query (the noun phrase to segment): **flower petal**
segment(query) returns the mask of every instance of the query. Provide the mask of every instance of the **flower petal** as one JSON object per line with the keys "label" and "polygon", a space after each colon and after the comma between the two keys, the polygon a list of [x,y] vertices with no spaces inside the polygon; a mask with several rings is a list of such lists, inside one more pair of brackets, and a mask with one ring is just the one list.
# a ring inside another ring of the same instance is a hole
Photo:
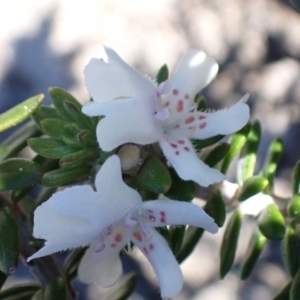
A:
{"label": "flower petal", "polygon": [[151,238],[139,241],[136,237],[137,235],[135,230],[133,230],[133,239],[132,239],[135,244],[143,253],[147,258],[153,267],[157,275],[159,282],[161,290],[161,296],[163,297],[170,298],[174,297],[181,291],[183,283],[183,278],[181,270],[173,254],[164,238],[156,231],[150,227],[149,231]]}
{"label": "flower petal", "polygon": [[76,216],[66,215],[58,211],[55,207],[53,196],[36,209],[34,213],[34,223],[33,236],[37,238],[41,238],[46,240],[45,246],[33,255],[27,259],[27,261],[61,251],[89,244],[99,233],[98,229],[87,219],[81,218]]}
{"label": "flower petal", "polygon": [[191,143],[187,138],[180,136],[169,136],[167,140],[162,138],[159,143],[165,155],[168,160],[172,165],[176,171],[179,176],[184,180],[192,180],[201,185],[205,187],[211,184],[225,180],[225,176],[217,170],[209,167],[200,160],[195,151]]}
{"label": "flower petal", "polygon": [[116,154],[107,159],[96,176],[95,183],[98,192],[86,193],[81,193],[84,189],[88,190],[89,186],[75,186],[64,190],[55,194],[55,207],[63,213],[74,216],[85,218],[91,221],[98,229],[100,231],[126,216],[126,215],[140,206],[142,202],[140,195],[133,189],[129,187],[122,181],[120,159]]}
{"label": "flower petal", "polygon": [[144,95],[143,99],[139,98],[133,98],[121,100],[118,100],[103,104],[98,110],[98,115],[103,115],[106,117],[100,121],[97,127],[97,137],[100,147],[105,151],[110,151],[123,144],[128,143],[135,143],[143,145],[153,143],[158,141],[161,135],[161,129],[159,120],[155,118],[155,103],[154,99],[147,99],[148,95]]}
{"label": "flower petal", "polygon": [[188,112],[194,104],[194,98],[197,93],[214,79],[218,71],[218,64],[211,58],[207,57],[204,52],[197,50],[189,50],[183,57],[179,63],[171,82],[171,87],[168,93],[161,96],[162,100],[163,106],[169,108],[171,115],[167,123],[172,123],[178,119],[183,114]]}
{"label": "flower petal", "polygon": [[181,132],[183,134],[189,135],[190,138],[195,139],[205,139],[219,134],[224,135],[231,134],[239,130],[246,125],[249,120],[250,115],[249,110],[249,106],[245,103],[250,95],[248,93],[235,105],[228,109],[222,110],[215,112],[211,112],[206,113],[202,112],[188,113],[185,117],[179,120],[178,125],[176,130]]}
{"label": "flower petal", "polygon": [[216,233],[218,231],[218,227],[213,220],[202,208],[195,204],[181,201],[169,200],[156,200],[150,201],[143,202],[143,208],[148,215],[147,221],[151,226],[155,227],[159,227],[169,225],[190,225],[203,228],[208,231],[212,233]]}

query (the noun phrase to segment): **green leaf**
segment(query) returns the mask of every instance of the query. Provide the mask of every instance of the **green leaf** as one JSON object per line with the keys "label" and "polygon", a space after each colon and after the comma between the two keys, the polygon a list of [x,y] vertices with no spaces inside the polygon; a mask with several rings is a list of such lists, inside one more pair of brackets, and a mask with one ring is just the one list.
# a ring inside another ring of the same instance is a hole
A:
{"label": "green leaf", "polygon": [[135,178],[135,182],[138,188],[144,189],[151,192],[165,194],[170,188],[172,183],[170,174],[167,168],[160,160],[155,157],[149,157],[144,163],[138,172]]}
{"label": "green leaf", "polygon": [[234,262],[235,255],[237,247],[239,235],[242,222],[242,215],[240,211],[236,210],[231,217],[228,223],[223,237],[220,254],[220,277],[223,279],[229,271],[231,268]]}
{"label": "green leaf", "polygon": [[16,158],[12,158],[0,163],[0,190],[7,190],[16,189],[28,186],[37,183],[42,176],[43,176],[43,172],[42,167],[38,164],[32,161],[26,159]]}
{"label": "green leaf", "polygon": [[7,275],[12,275],[15,271],[17,267],[18,263],[19,250],[18,231],[17,225],[15,220],[10,210],[6,207],[0,210],[0,271]]}
{"label": "green leaf", "polygon": [[215,191],[212,196],[205,205],[204,209],[214,220],[216,224],[220,227],[222,227],[225,221],[226,217],[226,208],[221,194],[219,190]]}
{"label": "green leaf", "polygon": [[287,208],[287,212],[288,216],[292,218],[297,217],[300,215],[300,195],[295,195],[289,202]]}
{"label": "green leaf", "polygon": [[264,177],[266,177],[269,182],[269,187],[267,188],[271,191],[272,191],[274,184],[275,173],[277,168],[278,163],[282,155],[283,151],[283,144],[281,139],[275,139],[271,144],[268,151],[268,156],[263,172]]}
{"label": "green leaf", "polygon": [[30,121],[20,128],[15,132],[0,145],[0,161],[2,161],[11,157],[17,156],[17,155],[21,150],[27,146],[27,139],[31,137],[35,137],[41,135],[41,133],[37,128],[35,124],[31,121]]}
{"label": "green leaf", "polygon": [[241,274],[240,276],[242,280],[244,280],[248,278],[252,271],[262,251],[265,244],[266,240],[265,236],[256,228],[254,231],[249,244],[248,247],[246,254],[243,260],[241,270]]}
{"label": "green leaf", "polygon": [[94,147],[98,148],[98,146],[95,133],[93,133],[89,130],[81,130],[77,135],[77,137],[78,143],[84,147],[90,148],[88,147]]}
{"label": "green leaf", "polygon": [[74,279],[77,275],[77,272],[79,264],[81,260],[87,249],[87,247],[85,247],[83,248],[77,249],[72,252],[67,258],[64,265],[64,273],[68,281],[70,281]]}
{"label": "green leaf", "polygon": [[[7,275],[0,271],[0,291],[5,282],[7,278]],[[1,296],[1,292],[0,294]]]}
{"label": "green leaf", "polygon": [[296,275],[293,280],[292,283],[290,291],[290,299],[288,300],[299,300],[300,298],[300,269],[299,269],[296,274]]}
{"label": "green leaf", "polygon": [[292,181],[292,191],[294,195],[299,194],[300,194],[300,159],[296,164],[293,170]]}
{"label": "green leaf", "polygon": [[206,111],[207,109],[207,105],[205,97],[199,94],[197,96],[196,94],[195,101],[197,104],[197,111]]}
{"label": "green leaf", "polygon": [[233,135],[231,139],[231,145],[230,149],[224,159],[221,168],[221,173],[226,174],[229,167],[231,163],[234,158],[239,152],[245,144],[246,143],[248,134],[252,125],[248,124],[247,125]]}
{"label": "green leaf", "polygon": [[93,119],[88,117],[81,112],[82,105],[70,94],[64,90],[60,88],[56,87],[51,87],[48,91],[51,99],[58,112],[65,121],[76,123],[79,127],[87,129],[92,129],[95,127],[95,123]]}
{"label": "green leaf", "polygon": [[58,169],[45,173],[41,181],[41,184],[47,187],[61,186],[69,184],[80,181],[87,178],[90,174],[90,171],[91,167],[89,166],[83,166],[79,167],[75,166],[76,167],[67,167],[60,169]]}
{"label": "green leaf", "polygon": [[91,148],[87,149],[83,149],[65,156],[60,159],[59,163],[60,167],[63,167],[70,166],[76,162],[82,161],[83,164],[87,164],[87,161],[93,159],[97,158],[98,154],[98,149],[94,149]]}
{"label": "green leaf", "polygon": [[186,230],[182,244],[180,250],[176,255],[176,260],[177,258],[178,263],[180,263],[186,259],[192,252],[204,233],[204,229],[192,226],[189,226]]}
{"label": "green leaf", "polygon": [[135,290],[138,278],[136,274],[137,273],[131,272],[125,276],[124,277],[121,281],[108,295],[104,296],[103,300],[125,300],[129,299],[129,297]]}
{"label": "green leaf", "polygon": [[238,199],[240,202],[244,201],[253,196],[261,192],[265,189],[268,184],[268,180],[265,178],[261,176],[252,176],[254,177],[247,178],[244,182],[242,186],[241,191],[239,195]]}
{"label": "green leaf", "polygon": [[230,149],[230,144],[226,143],[221,143],[212,149],[212,151],[205,157],[204,161],[208,166],[213,167],[215,166],[226,156]]}
{"label": "green leaf", "polygon": [[0,292],[0,300],[27,300],[31,299],[31,298],[35,292],[37,292],[41,287],[37,285],[31,284],[24,284],[20,285],[16,285],[10,288],[8,288]]}
{"label": "green leaf", "polygon": [[157,74],[156,79],[157,83],[159,84],[167,80],[169,75],[169,73],[168,68],[166,64],[164,64],[159,70]]}
{"label": "green leaf", "polygon": [[67,290],[65,282],[63,278],[57,278],[51,283],[42,289],[38,290],[33,296],[31,300],[67,300]]}
{"label": "green leaf", "polygon": [[296,227],[295,222],[291,222],[287,227],[286,230],[282,243],[282,252],[284,261],[287,269],[292,278],[293,277],[295,276],[300,266],[299,259],[299,250],[297,246],[297,244]]}
{"label": "green leaf", "polygon": [[25,120],[29,117],[36,111],[38,110],[41,104],[44,97],[44,95],[40,94],[38,95],[28,99],[5,112],[0,115],[0,132],[5,130],[18,124]]}
{"label": "green leaf", "polygon": [[171,229],[171,242],[172,250],[175,255],[179,253],[184,237],[186,229],[186,226],[177,226],[172,228]]}
{"label": "green leaf", "polygon": [[62,117],[60,116],[55,108],[50,106],[41,106],[40,108],[32,117],[38,127],[42,132],[43,130],[41,123],[43,120],[48,119],[53,119],[62,120]]}
{"label": "green leaf", "polygon": [[65,156],[73,153],[79,150],[79,148],[68,146],[63,142],[52,138],[32,138],[28,140],[28,145],[37,153],[42,156],[53,159],[59,159]]}
{"label": "green leaf", "polygon": [[42,119],[41,124],[42,128],[44,133],[45,133],[51,137],[56,139],[63,140],[63,136],[65,131],[65,127],[68,123],[65,121],[59,119],[53,118],[47,118],[43,120]]}
{"label": "green leaf", "polygon": [[196,184],[192,181],[185,181],[181,179],[173,168],[169,169],[169,171],[171,177],[172,183],[170,188],[165,194],[165,196],[171,199],[174,199],[182,201],[191,201],[196,195]]}
{"label": "green leaf", "polygon": [[292,281],[291,281],[287,283],[284,287],[273,299],[274,300],[290,300],[290,291],[292,283]]}
{"label": "green leaf", "polygon": [[260,214],[258,221],[259,228],[263,235],[267,238],[271,240],[280,240],[284,237],[285,231],[285,221],[282,215],[275,204],[269,204],[268,206],[264,208],[262,212]]}
{"label": "green leaf", "polygon": [[237,172],[238,181],[240,185],[247,179],[253,175],[256,162],[258,147],[260,142],[261,136],[261,127],[260,123],[257,121],[253,123],[249,133],[247,137],[247,141],[241,151],[240,158],[238,165]]}
{"label": "green leaf", "polygon": [[192,140],[192,142],[196,150],[196,151],[200,151],[202,149],[212,145],[218,142],[225,137],[222,135],[216,135],[216,136],[209,138],[201,140]]}

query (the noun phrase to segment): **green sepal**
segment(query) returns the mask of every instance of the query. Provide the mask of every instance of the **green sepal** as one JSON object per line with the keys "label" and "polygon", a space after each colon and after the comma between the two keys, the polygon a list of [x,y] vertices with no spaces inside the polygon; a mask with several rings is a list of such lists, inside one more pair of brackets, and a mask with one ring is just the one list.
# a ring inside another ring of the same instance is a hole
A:
{"label": "green sepal", "polygon": [[32,97],[17,105],[5,112],[1,114],[0,115],[0,132],[1,132],[20,123],[30,117],[34,112],[38,110],[43,100],[44,96],[43,94],[39,94],[39,95]]}
{"label": "green sepal", "polygon": [[300,266],[299,259],[299,250],[297,246],[297,242],[296,227],[295,222],[291,222],[286,228],[286,230],[282,243],[282,251],[283,257],[287,270],[292,278],[295,276]]}
{"label": "green sepal", "polygon": [[20,128],[15,132],[0,145],[0,161],[4,161],[6,159],[17,156],[18,153],[27,146],[27,139],[31,137],[35,137],[41,135],[41,133],[37,128],[35,124],[31,121],[30,121]]}
{"label": "green sepal", "polygon": [[213,167],[217,165],[227,154],[229,152],[230,148],[231,145],[227,143],[220,143],[220,144],[213,148],[211,152],[205,157],[204,161],[208,166]]}
{"label": "green sepal", "polygon": [[41,106],[40,108],[32,117],[37,127],[42,131],[43,131],[43,129],[41,123],[43,120],[48,119],[53,119],[62,120],[62,117],[60,116],[55,108],[50,106]]}
{"label": "green sepal", "polygon": [[94,159],[97,158],[98,154],[98,149],[94,149],[90,148],[89,149],[85,149],[74,152],[63,157],[59,160],[59,163],[60,167],[64,167],[69,166],[80,161],[83,164],[87,164],[88,160]]}
{"label": "green sepal", "polygon": [[52,300],[56,299],[63,300],[67,300],[67,289],[65,281],[63,278],[57,278],[54,280],[49,284],[45,287],[39,290],[35,293],[31,299],[32,300]]}
{"label": "green sepal", "polygon": [[176,172],[172,167],[170,170],[169,168],[169,172],[171,176],[172,183],[170,188],[164,195],[169,198],[178,200],[183,201],[191,201],[196,195],[196,184],[192,181],[185,181],[178,176]]}
{"label": "green sepal", "polygon": [[284,286],[282,290],[278,292],[272,300],[290,300],[290,292],[292,284],[292,281],[289,282]]}
{"label": "green sepal", "polygon": [[78,141],[78,144],[82,145],[81,146],[89,148],[90,147],[97,147],[98,149],[98,146],[95,134],[93,133],[89,130],[83,130],[79,132],[76,137]]}
{"label": "green sepal", "polygon": [[202,149],[210,146],[218,142],[225,137],[222,135],[216,135],[216,136],[209,138],[201,140],[192,139],[192,143],[193,144],[196,151],[200,151]]}
{"label": "green sepal", "polygon": [[115,286],[111,292],[110,292],[105,296],[104,296],[103,300],[125,300],[129,299],[129,297],[135,290],[135,286],[136,288],[138,278],[136,273],[134,272],[130,272],[122,278],[120,282],[118,283],[116,287]]}
{"label": "green sepal", "polygon": [[51,138],[32,138],[28,140],[28,144],[31,148],[33,150],[40,155],[47,158],[55,159],[59,159],[65,156],[73,153],[81,149],[69,146],[67,146],[64,142]]}
{"label": "green sepal", "polygon": [[204,207],[205,212],[208,214],[213,218],[218,227],[222,227],[225,221],[226,217],[226,209],[224,201],[220,191],[218,190],[213,193],[212,197],[208,200]]}
{"label": "green sepal", "polygon": [[168,68],[166,64],[164,64],[159,70],[156,76],[156,80],[158,84],[159,84],[167,80],[169,76],[169,72]]}
{"label": "green sepal", "polygon": [[175,255],[180,252],[181,247],[184,237],[186,229],[186,226],[181,225],[183,226],[179,226],[173,227],[171,229],[171,243],[172,241],[171,247],[174,254]]}
{"label": "green sepal", "polygon": [[160,160],[155,157],[149,157],[144,163],[138,172],[134,180],[138,188],[144,189],[151,192],[162,194],[166,193],[170,188],[172,182],[170,174],[167,168]]}
{"label": "green sepal", "polygon": [[264,235],[260,232],[258,228],[256,228],[253,233],[248,246],[247,251],[243,260],[241,270],[240,278],[243,280],[247,279],[251,273],[261,253],[266,242],[266,239]]}
{"label": "green sepal", "polygon": [[195,98],[195,102],[197,103],[197,111],[206,111],[207,109],[207,103],[205,97],[199,94],[197,94]]}
{"label": "green sepal", "polygon": [[292,282],[291,288],[290,291],[290,299],[288,300],[299,300],[300,298],[300,270],[299,268]]}
{"label": "green sepal", "polygon": [[23,284],[19,285],[16,285],[12,287],[6,289],[0,292],[0,299],[3,300],[31,300],[32,296],[41,288],[39,285],[31,284]]}
{"label": "green sepal", "polygon": [[277,168],[278,163],[282,155],[283,151],[283,143],[281,139],[275,139],[271,144],[268,151],[268,155],[265,166],[263,172],[264,177],[266,177],[269,182],[268,190],[272,191],[274,184],[275,173]]}
{"label": "green sepal", "polygon": [[226,174],[229,167],[234,158],[239,152],[245,144],[247,141],[247,137],[250,130],[251,126],[252,125],[248,124],[247,125],[233,135],[231,139],[231,145],[230,149],[224,159],[221,168],[221,173]]}
{"label": "green sepal", "polygon": [[65,121],[59,119],[51,118],[47,118],[43,120],[42,119],[41,124],[43,132],[50,136],[52,138],[63,140],[63,136],[65,132],[65,127],[68,123]]}
{"label": "green sepal", "polygon": [[5,207],[0,209],[0,271],[9,276],[13,274],[18,266],[19,248],[18,230],[16,222],[11,212],[8,207]]}
{"label": "green sepal", "polygon": [[41,181],[41,184],[47,187],[61,186],[69,184],[83,180],[87,178],[90,174],[90,166],[83,166],[79,167],[75,166],[76,167],[67,167],[59,169],[58,169],[45,173]]}
{"label": "green sepal", "polygon": [[73,96],[64,90],[60,88],[56,87],[51,87],[48,91],[51,99],[54,105],[58,112],[64,120],[75,123],[82,128],[89,129],[94,128],[94,123],[93,119],[88,117],[81,112],[82,106]]}
{"label": "green sepal", "polygon": [[186,259],[191,253],[201,238],[204,232],[204,230],[205,229],[192,226],[189,226],[186,230],[183,241],[181,245],[180,251],[176,254],[176,260],[180,263]]}
{"label": "green sepal", "polygon": [[300,194],[300,159],[296,164],[293,170],[292,181],[292,189],[293,195]]}
{"label": "green sepal", "polygon": [[254,177],[247,178],[243,183],[240,194],[239,193],[238,201],[242,202],[255,195],[261,192],[265,189],[268,184],[268,180],[265,178],[261,176],[252,176]]}
{"label": "green sepal", "polygon": [[271,240],[280,240],[284,237],[285,231],[285,222],[284,218],[275,204],[272,203],[265,207],[260,214],[258,221],[258,225],[260,230],[265,237]]}
{"label": "green sepal", "polygon": [[223,279],[230,270],[234,262],[238,241],[240,230],[242,223],[242,215],[240,211],[236,210],[231,217],[228,223],[225,231],[224,234],[221,246],[220,255],[220,278]]}
{"label": "green sepal", "polygon": [[11,158],[0,163],[0,190],[9,190],[21,188],[37,183],[43,175],[42,167],[38,164],[32,161],[27,159],[17,158]]}
{"label": "green sepal", "polygon": [[[2,288],[2,287],[4,284],[7,278],[7,275],[0,271],[0,291]],[[1,291],[0,293],[1,296]]]}
{"label": "green sepal", "polygon": [[253,175],[257,157],[257,152],[261,137],[261,127],[260,123],[257,121],[252,124],[251,128],[247,137],[247,141],[241,151],[237,169],[237,173],[238,181],[240,185],[247,179],[251,177]]}
{"label": "green sepal", "polygon": [[81,260],[87,249],[87,247],[83,247],[85,248],[80,248],[73,251],[72,252],[67,258],[64,264],[64,272],[65,276],[69,282],[70,281],[73,280],[77,275],[78,267]]}
{"label": "green sepal", "polygon": [[289,202],[287,208],[287,212],[288,216],[292,218],[299,217],[300,213],[300,195],[295,195]]}

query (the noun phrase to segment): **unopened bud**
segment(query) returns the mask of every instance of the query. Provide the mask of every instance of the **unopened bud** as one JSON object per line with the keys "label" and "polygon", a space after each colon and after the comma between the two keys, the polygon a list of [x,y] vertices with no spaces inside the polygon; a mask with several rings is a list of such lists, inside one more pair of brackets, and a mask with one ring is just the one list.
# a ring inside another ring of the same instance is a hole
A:
{"label": "unopened bud", "polygon": [[121,163],[121,167],[123,171],[127,171],[138,165],[140,160],[140,155],[141,151],[139,147],[136,145],[131,144],[127,144],[123,146],[122,146],[118,153]]}

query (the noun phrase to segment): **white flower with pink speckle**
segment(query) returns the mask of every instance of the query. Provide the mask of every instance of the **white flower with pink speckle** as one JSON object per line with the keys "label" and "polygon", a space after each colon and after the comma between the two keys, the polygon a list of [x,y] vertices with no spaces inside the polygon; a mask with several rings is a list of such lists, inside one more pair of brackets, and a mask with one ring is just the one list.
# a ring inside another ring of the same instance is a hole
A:
{"label": "white flower with pink speckle", "polygon": [[238,103],[229,109],[215,112],[196,112],[194,100],[197,93],[212,81],[217,74],[218,66],[216,62],[200,50],[190,50],[182,58],[171,80],[163,83],[158,86],[125,63],[113,49],[105,47],[108,58],[107,62],[97,59],[91,59],[85,70],[85,79],[88,90],[94,101],[87,103],[83,108],[83,112],[90,116],[105,116],[99,123],[97,129],[97,137],[100,147],[105,151],[110,151],[125,143],[134,143],[143,145],[158,142],[163,151],[165,156],[172,165],[180,177],[185,180],[192,180],[203,186],[207,186],[225,179],[224,175],[217,170],[209,167],[200,160],[194,149],[190,139],[205,139],[219,134],[226,135],[234,133],[246,125],[249,119],[249,108],[246,102],[248,95],[244,96]]}
{"label": "white flower with pink speckle", "polygon": [[78,271],[79,279],[86,283],[97,282],[104,287],[112,286],[122,274],[122,265],[118,254],[127,244],[130,248],[130,242],[134,243],[148,259],[152,265],[158,277],[162,296],[167,298],[176,296],[182,288],[183,282],[182,272],[175,258],[166,241],[154,228],[169,225],[189,225],[201,227],[212,233],[216,233],[218,228],[213,219],[198,206],[192,203],[170,200],[157,200],[143,202],[140,196],[136,191],[125,184],[122,179],[120,160],[116,154],[106,160],[97,175],[95,181],[96,192],[90,185],[74,186],[53,194],[51,198],[38,207],[34,213],[34,225],[33,236],[46,240],[44,247],[27,259],[27,261],[61,251],[83,246],[90,245],[80,263]]}

